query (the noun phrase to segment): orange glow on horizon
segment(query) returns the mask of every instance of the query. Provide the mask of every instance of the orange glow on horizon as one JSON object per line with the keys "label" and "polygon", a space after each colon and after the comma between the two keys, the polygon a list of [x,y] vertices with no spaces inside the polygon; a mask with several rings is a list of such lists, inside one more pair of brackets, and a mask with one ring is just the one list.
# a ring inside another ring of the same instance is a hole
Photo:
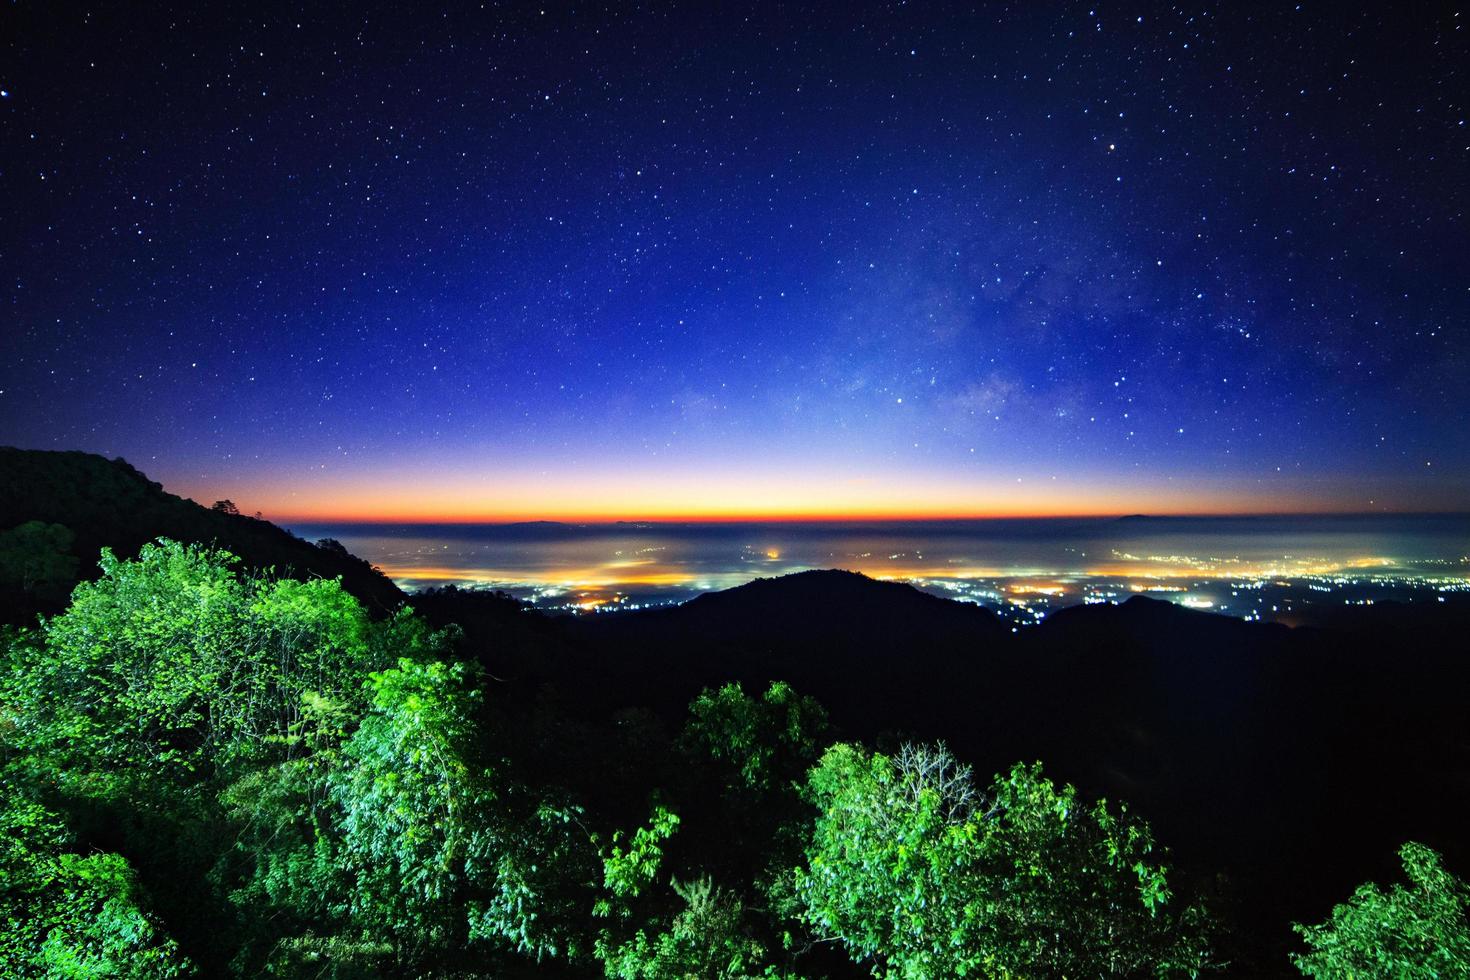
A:
{"label": "orange glow on horizon", "polygon": [[498,523],[540,521],[587,523],[675,521],[690,522],[898,521],[1051,518],[1105,518],[1140,513],[1159,516],[1205,516],[1363,513],[1373,496],[1364,487],[1340,488],[1329,497],[1317,486],[1209,477],[1048,477],[984,474],[962,477],[946,472],[867,471],[848,464],[767,465],[761,470],[730,466],[707,469],[484,470],[466,463],[448,467],[428,459],[418,464],[405,461],[369,471],[314,471],[253,474],[243,482],[197,476],[177,491],[205,503],[228,496],[246,513],[258,511],[277,523]]}
{"label": "orange glow on horizon", "polygon": [[[1045,510],[1025,507],[964,510],[929,508],[839,510],[828,508],[765,510],[746,508],[716,511],[697,507],[640,511],[505,511],[344,508],[315,508],[264,512],[264,518],[278,524],[439,524],[488,525],[541,522],[574,524],[655,523],[813,523],[1089,519],[1114,519],[1140,513],[1151,517],[1187,518],[1356,515],[1370,512],[1350,507],[1222,507],[1218,509],[1148,506],[1129,508],[1076,506]],[[1407,515],[1440,511],[1404,511],[1371,512]]]}
{"label": "orange glow on horizon", "polygon": [[[1086,511],[1072,509],[1052,511],[1018,510],[996,510],[969,512],[914,510],[898,511],[876,510],[831,511],[825,510],[767,512],[756,510],[722,511],[691,510],[666,510],[655,512],[598,512],[502,513],[456,512],[436,513],[388,511],[307,511],[262,515],[276,524],[496,525],[539,522],[594,525],[624,523],[629,524],[683,523],[704,524],[767,523],[825,523],[1014,520],[1117,518],[1125,516],[1124,510]],[[1282,511],[1257,512],[1233,511],[1207,512],[1149,510],[1149,516],[1172,517],[1257,516],[1293,513]],[[1303,514],[1328,513],[1314,510],[1297,512]]]}
{"label": "orange glow on horizon", "polygon": [[1071,497],[1051,507],[1037,506],[1035,501],[996,502],[988,506],[966,508],[938,505],[846,507],[814,504],[810,506],[763,508],[756,504],[722,508],[671,503],[641,508],[618,509],[501,507],[485,509],[449,506],[438,510],[429,501],[417,506],[393,501],[361,501],[349,506],[324,502],[312,506],[266,510],[264,516],[277,523],[504,524],[540,521],[589,524],[679,522],[693,523],[907,521],[950,521],[1015,519],[1118,518],[1134,514],[1162,517],[1208,517],[1341,514],[1362,512],[1348,507],[1282,506],[1280,501],[1266,501],[1275,506],[1243,507],[1222,500],[1216,508],[1205,508],[1160,502],[1141,502],[1135,507],[1120,506],[1110,499],[1093,504]]}

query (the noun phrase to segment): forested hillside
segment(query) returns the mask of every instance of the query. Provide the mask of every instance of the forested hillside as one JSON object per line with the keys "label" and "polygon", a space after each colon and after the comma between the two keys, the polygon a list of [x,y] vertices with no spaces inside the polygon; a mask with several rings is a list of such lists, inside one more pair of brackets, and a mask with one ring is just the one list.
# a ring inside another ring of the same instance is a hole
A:
{"label": "forested hillside", "polygon": [[368,563],[340,549],[309,543],[266,521],[232,512],[227,505],[218,510],[171,494],[126,462],[80,452],[54,452],[0,447],[0,622],[27,622],[35,612],[57,612],[77,581],[96,578],[99,550],[106,546],[122,557],[134,557],[143,544],[161,536],[183,541],[215,543],[240,557],[248,567],[304,577],[340,577],[347,590],[373,609],[394,609],[403,599],[402,593]]}

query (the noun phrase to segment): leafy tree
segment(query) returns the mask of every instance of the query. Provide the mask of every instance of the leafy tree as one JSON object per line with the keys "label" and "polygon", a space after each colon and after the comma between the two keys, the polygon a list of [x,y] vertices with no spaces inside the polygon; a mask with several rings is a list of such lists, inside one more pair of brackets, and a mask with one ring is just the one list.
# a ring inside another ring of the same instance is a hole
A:
{"label": "leafy tree", "polygon": [[331,794],[341,811],[342,861],[352,880],[351,917],[375,936],[391,937],[410,949],[443,948],[466,930],[462,910],[455,906],[465,882],[465,863],[470,850],[479,845],[477,819],[493,804],[494,794],[475,758],[473,713],[477,692],[469,685],[466,665],[404,659],[396,667],[371,674],[372,708],[343,747],[343,767],[332,776]]}
{"label": "leafy tree", "polygon": [[309,699],[305,710],[314,717],[316,732],[311,753],[252,770],[225,788],[219,798],[229,825],[235,829],[234,853],[221,858],[219,867],[232,869],[228,877],[229,898],[250,926],[233,961],[240,974],[314,975],[350,977],[390,957],[393,949],[383,942],[363,941],[348,916],[350,882],[340,856],[341,845],[328,785],[340,756],[340,745],[346,726],[355,722],[341,706],[322,699]]}
{"label": "leafy tree", "polygon": [[[55,796],[98,828],[123,840],[142,868],[161,877],[168,906],[197,926],[196,942],[237,943],[233,969],[245,974],[365,975],[364,971],[441,964],[507,947],[535,956],[584,956],[597,851],[573,804],[555,794],[517,785],[485,750],[477,677],[468,665],[446,660],[454,639],[406,611],[376,623],[336,581],[301,581],[237,574],[235,558],[223,552],[165,541],[144,547],[135,562],[102,553],[102,579],[77,587],[70,607],[36,632],[13,635],[6,661],[17,669],[0,680],[0,710],[10,774]],[[233,903],[238,924],[210,926]]]}
{"label": "leafy tree", "polygon": [[751,934],[748,917],[738,896],[704,876],[684,883],[670,877],[661,885],[667,873],[664,865],[667,843],[682,824],[679,817],[661,805],[655,805],[648,826],[637,828],[631,836],[615,835],[604,859],[604,884],[608,895],[598,901],[593,914],[614,920],[615,928],[604,928],[594,947],[608,977],[620,980],[739,980],[790,976],[769,962],[770,950]]}
{"label": "leafy tree", "polygon": [[791,959],[794,906],[786,898],[784,888],[811,825],[811,809],[800,798],[806,770],[816,761],[827,730],[826,714],[814,700],[797,695],[787,684],[777,682],[759,697],[748,696],[737,683],[705,691],[691,703],[689,720],[675,747],[683,776],[671,789],[685,800],[681,816],[657,802],[650,823],[627,838],[617,834],[604,858],[606,895],[596,912],[609,920],[596,946],[608,976],[627,980],[658,980],[662,978],[786,976],[778,962]]}
{"label": "leafy tree", "polygon": [[551,793],[539,794],[536,790],[511,782],[502,783],[502,806],[492,824],[483,826],[467,861],[467,873],[477,887],[467,906],[470,939],[504,945],[539,962],[553,957],[581,964],[593,955],[588,916],[600,868],[596,836],[585,827],[583,808]]}
{"label": "leafy tree", "polygon": [[77,854],[69,849],[70,840],[56,815],[7,790],[0,802],[0,962],[6,966],[5,977],[57,979],[111,977],[133,980],[156,980],[193,975],[193,968],[149,913],[132,869],[120,855],[105,853]]}
{"label": "leafy tree", "polygon": [[63,791],[89,797],[146,797],[169,786],[183,787],[226,777],[250,763],[297,753],[307,736],[302,709],[309,695],[362,704],[361,678],[386,656],[383,647],[425,639],[402,621],[374,629],[360,605],[333,580],[300,581],[236,575],[234,557],[224,552],[163,541],[144,547],[136,561],[121,561],[104,549],[101,580],[77,586],[70,607],[44,626],[45,652],[12,681],[10,698],[21,744],[46,755],[50,772]]}
{"label": "leafy tree", "polygon": [[425,968],[466,945],[466,862],[493,799],[487,779],[474,760],[474,692],[464,665],[402,658],[395,667],[370,674],[364,685],[371,703],[360,718],[340,703],[309,696],[303,709],[313,735],[308,752],[250,772],[223,791],[222,801],[242,828],[239,844],[247,865],[232,899],[247,913],[263,908],[275,926],[236,961],[239,971],[297,975],[371,976],[414,965]]}
{"label": "leafy tree", "polygon": [[211,506],[211,510],[220,513],[231,515],[237,515],[240,513],[237,506],[230,499],[223,499],[217,501]]}
{"label": "leafy tree", "polygon": [[1303,937],[1310,952],[1292,956],[1292,961],[1303,974],[1325,980],[1378,977],[1400,980],[1451,980],[1470,976],[1470,887],[1442,867],[1440,855],[1422,844],[1405,843],[1398,852],[1410,887],[1396,882],[1387,893],[1371,882],[1361,885],[1347,903],[1337,905],[1326,922],[1311,926],[1293,925]]}
{"label": "leafy tree", "polygon": [[673,882],[672,887],[683,904],[665,929],[651,935],[642,929],[621,946],[601,948],[607,975],[622,980],[742,980],[746,978],[773,978],[790,976],[767,962],[768,949],[749,933],[744,909],[737,895],[716,885],[707,877],[687,883]]}
{"label": "leafy tree", "polygon": [[[444,651],[448,640],[406,611],[375,624],[335,580],[298,581],[236,574],[234,557],[223,552],[165,541],[144,547],[136,561],[120,561],[104,550],[101,580],[77,587],[70,607],[36,632],[14,635],[0,687],[0,729],[7,733],[7,776],[56,798],[71,818],[116,842],[153,885],[161,908],[193,930],[192,941],[218,955],[226,942],[244,942],[247,974],[259,967],[258,947],[270,948],[280,936],[351,927],[340,822],[329,808],[330,775],[343,764],[342,746],[368,713],[373,694],[364,683],[373,667],[396,662],[398,655],[426,659]],[[244,939],[234,935],[226,896],[235,898]]]}
{"label": "leafy tree", "polygon": [[698,779],[695,793],[707,799],[707,818],[691,829],[696,839],[692,846],[707,869],[720,871],[729,877],[752,878],[762,891],[783,887],[801,856],[815,812],[802,797],[807,772],[818,761],[830,735],[826,712],[814,699],[797,694],[786,682],[775,682],[759,698],[746,694],[737,682],[703,691],[690,705],[688,722],[677,743],[687,771]]}
{"label": "leafy tree", "polygon": [[329,778],[332,823],[326,835],[340,841],[330,853],[319,830],[311,835],[312,853],[294,866],[309,870],[311,883],[330,884],[335,873],[346,877],[346,919],[363,938],[390,943],[398,962],[427,964],[453,958],[481,942],[539,958],[560,957],[575,961],[591,952],[584,940],[595,850],[576,806],[538,794],[504,777],[504,762],[487,757],[478,720],[479,688],[468,664],[404,659],[396,667],[370,675],[371,707],[343,746]]}
{"label": "leafy tree", "polygon": [[998,976],[1196,975],[1207,963],[1200,909],[1191,906],[1169,915],[1173,898],[1147,826],[1102,802],[1085,806],[1070,785],[1058,788],[1041,776],[1040,767],[1019,765],[996,779],[987,795],[976,792],[969,772],[942,747],[907,747],[895,759],[841,744],[828,751],[810,777],[810,789],[820,811],[806,867],[797,873],[797,888],[807,920],[821,935],[839,940],[877,977]]}
{"label": "leafy tree", "polygon": [[814,699],[798,695],[788,683],[776,682],[758,699],[748,696],[737,682],[715,690],[705,689],[689,706],[690,715],[681,742],[688,754],[707,757],[733,769],[739,784],[754,791],[783,790],[804,777],[806,770],[818,760],[828,727],[826,712]]}

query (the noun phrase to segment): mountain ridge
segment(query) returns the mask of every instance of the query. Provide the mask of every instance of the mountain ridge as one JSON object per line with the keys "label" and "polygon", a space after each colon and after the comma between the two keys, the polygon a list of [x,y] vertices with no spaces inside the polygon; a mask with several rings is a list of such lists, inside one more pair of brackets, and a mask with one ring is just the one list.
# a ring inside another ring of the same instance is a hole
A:
{"label": "mountain ridge", "polygon": [[[106,546],[125,559],[136,555],[142,545],[159,537],[219,546],[235,554],[251,570],[272,569],[293,577],[341,577],[344,587],[373,611],[386,612],[403,603],[406,595],[369,563],[340,549],[315,545],[266,520],[217,511],[171,493],[126,461],[78,451],[31,450],[0,446],[0,533],[32,521],[64,526],[75,536],[66,550],[76,561],[75,582],[96,577],[99,551]],[[40,596],[9,588],[0,599],[0,621],[22,622],[40,612],[54,612],[58,606],[54,596]],[[69,594],[68,585],[56,592]]]}

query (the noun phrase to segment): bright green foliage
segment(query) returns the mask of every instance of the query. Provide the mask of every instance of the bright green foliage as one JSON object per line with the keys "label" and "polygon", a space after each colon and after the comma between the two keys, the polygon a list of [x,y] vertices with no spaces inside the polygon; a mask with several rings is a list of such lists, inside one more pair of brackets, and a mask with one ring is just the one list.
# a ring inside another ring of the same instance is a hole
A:
{"label": "bright green foliage", "polygon": [[[247,975],[306,980],[378,980],[395,975],[392,966],[395,951],[390,943],[338,935],[320,936],[308,934],[283,939],[273,948],[269,959],[261,970]],[[424,980],[432,975],[424,974]]]}
{"label": "bright green foliage", "polygon": [[[279,935],[300,935],[312,929],[346,929],[349,882],[339,857],[340,841],[333,824],[334,815],[326,790],[334,754],[326,751],[253,771],[225,789],[220,798],[231,824],[237,828],[235,848],[242,862],[230,898],[247,918],[271,919],[272,927],[264,942],[272,944]],[[257,951],[249,949],[242,964]]]}
{"label": "bright green foliage", "polygon": [[592,954],[588,928],[588,911],[597,877],[602,871],[597,855],[595,838],[584,828],[582,809],[565,802],[549,800],[531,802],[524,787],[510,786],[514,797],[492,826],[486,826],[473,841],[466,872],[481,890],[469,900],[470,938],[508,944],[515,951],[535,959],[562,958],[578,963]]}
{"label": "bright green foliage", "polygon": [[0,961],[6,977],[55,980],[105,977],[132,980],[156,980],[193,975],[193,970],[143,907],[135,876],[125,860],[116,854],[97,853],[84,855],[68,851],[69,838],[55,815],[16,796],[7,785],[4,799],[0,799]]}
{"label": "bright green foliage", "polygon": [[[750,934],[747,917],[738,896],[703,877],[685,884],[671,878],[664,887],[659,885],[667,843],[681,824],[678,815],[656,805],[648,826],[638,828],[629,839],[618,833],[604,858],[605,886],[612,897],[598,902],[594,914],[619,920],[623,930],[605,929],[594,947],[608,977],[626,980],[739,980],[746,978],[786,976],[769,964],[767,947]],[[651,894],[660,914],[638,916],[634,900]],[[677,903],[661,901],[673,897]]]}
{"label": "bright green foliage", "polygon": [[350,703],[360,697],[361,677],[381,657],[362,608],[334,582],[239,578],[230,555],[171,542],[145,546],[136,561],[120,561],[104,550],[101,580],[77,586],[70,607],[44,626],[45,652],[11,683],[6,700],[17,724],[19,745],[46,755],[62,792],[91,798],[136,797],[225,776],[251,763],[296,754],[305,736],[303,706],[309,694]]}
{"label": "bright green foliage", "polygon": [[8,631],[0,690],[0,731],[8,776],[58,800],[77,818],[120,838],[126,851],[160,886],[160,908],[197,925],[193,940],[244,975],[367,977],[377,972],[457,970],[464,960],[508,947],[536,957],[589,955],[588,913],[601,868],[578,807],[554,793],[515,785],[488,752],[479,720],[478,677],[468,665],[446,661],[450,640],[407,611],[375,624],[337,582],[240,577],[226,553],[161,541],[125,563],[104,552],[102,580],[77,587],[70,608],[34,632]]}
{"label": "bright green foliage", "polygon": [[787,976],[765,962],[768,951],[745,931],[745,913],[735,894],[719,888],[707,877],[686,884],[674,882],[672,887],[685,906],[674,915],[667,929],[652,936],[640,929],[629,941],[615,948],[601,948],[607,975],[622,980],[742,980],[746,978]]}
{"label": "bright green foliage", "polygon": [[[8,769],[25,756],[22,747],[22,728],[26,723],[29,710],[23,703],[24,698],[35,696],[36,685],[32,679],[36,661],[44,655],[41,638],[37,630],[0,625],[0,768],[0,777],[6,776]],[[5,783],[0,783],[0,790],[10,789]]]}
{"label": "bright green foliage", "polygon": [[[648,827],[639,827],[625,843],[621,832],[614,834],[611,846],[604,860],[604,885],[614,897],[621,899],[636,897],[653,883],[659,871],[664,855],[663,843],[673,835],[681,822],[678,816],[660,805],[655,806]],[[609,905],[603,903],[597,910],[598,914],[608,914]]]}
{"label": "bright green foliage", "polygon": [[636,828],[631,836],[616,831],[602,859],[606,896],[595,901],[593,916],[613,920],[611,925],[603,928],[594,946],[594,955],[603,962],[608,977],[639,977],[641,966],[655,954],[648,936],[649,926],[645,923],[643,929],[635,926],[635,900],[649,893],[659,876],[664,861],[666,843],[675,833],[681,822],[679,817],[662,805],[655,805],[647,826]]}
{"label": "bright green foliage", "polygon": [[[373,885],[360,880],[350,859],[365,847],[361,822],[348,827],[348,795],[333,796],[334,778],[392,764],[373,744],[400,721],[386,721],[396,695],[387,689],[404,671],[449,671],[426,662],[444,652],[446,639],[406,612],[375,624],[337,582],[237,576],[231,555],[162,541],[145,547],[136,561],[122,562],[103,552],[101,580],[77,587],[70,607],[36,632],[11,636],[0,691],[0,729],[7,733],[7,773],[100,828],[111,828],[139,868],[152,873],[161,908],[192,921],[238,908],[239,969],[254,974],[273,945],[302,954],[310,946],[373,952],[378,945],[360,942],[375,905],[354,900]],[[417,789],[413,738],[437,746],[449,740],[469,741],[466,731],[424,733],[449,720],[405,694],[403,711],[417,727],[398,736],[407,769],[404,793]],[[352,802],[397,814],[421,807],[424,821],[437,818],[422,795],[395,801],[392,773],[372,800]],[[402,889],[420,888],[438,872],[431,863],[392,878]],[[202,926],[195,944],[224,939],[219,927]],[[400,667],[367,684],[372,667],[396,662]],[[409,833],[402,846],[427,846]]]}
{"label": "bright green foliage", "polygon": [[840,940],[879,977],[998,976],[1194,975],[1207,964],[1198,909],[1167,915],[1172,898],[1147,826],[1103,804],[1084,805],[1070,785],[1058,789],[1033,766],[1017,766],[996,780],[987,798],[974,791],[969,772],[940,747],[908,747],[893,759],[844,744],[829,750],[811,776],[811,790],[820,810],[807,868],[796,875],[807,921],[822,935]]}
{"label": "bright green foliage", "polygon": [[15,587],[42,600],[64,599],[68,586],[75,580],[78,561],[70,552],[75,536],[71,529],[61,524],[50,524],[40,521],[29,521],[7,531],[0,531],[0,587]]}
{"label": "bright green foliage", "polygon": [[1365,980],[1372,977],[1401,980],[1463,980],[1470,974],[1470,887],[1442,867],[1440,855],[1424,845],[1409,842],[1399,852],[1410,887],[1395,883],[1387,893],[1371,882],[1358,887],[1349,902],[1336,906],[1327,922],[1312,926],[1295,925],[1311,952],[1291,958],[1302,974],[1324,980]]}
{"label": "bright green foliage", "polygon": [[739,684],[728,684],[715,691],[704,690],[690,706],[690,717],[682,741],[691,754],[703,755],[732,767],[748,790],[760,791],[782,788],[781,784],[793,777],[799,779],[820,754],[821,741],[827,730],[826,712],[814,699],[798,695],[787,683],[777,681],[757,700],[746,695]]}
{"label": "bright green foliage", "polygon": [[395,668],[371,674],[372,708],[342,749],[344,765],[331,779],[331,796],[341,813],[342,863],[353,882],[350,904],[351,919],[377,937],[391,937],[411,949],[443,947],[465,930],[463,910],[456,902],[465,883],[465,864],[486,810],[493,804],[493,792],[476,762],[474,714],[476,695],[464,665],[404,659]]}
{"label": "bright green foliage", "polygon": [[799,695],[787,684],[777,681],[758,698],[746,694],[739,684],[728,684],[716,690],[706,690],[690,705],[690,718],[678,742],[689,771],[702,780],[701,795],[719,803],[694,829],[694,849],[701,854],[701,870],[717,871],[727,881],[750,879],[768,908],[779,909],[783,916],[794,912],[784,894],[811,832],[813,810],[803,797],[806,776],[830,740],[826,712],[814,699]]}
{"label": "bright green foliage", "polygon": [[[600,802],[611,814],[652,792],[652,819],[628,835],[599,835],[597,795],[558,782],[554,741],[538,745],[536,765],[516,764],[515,736],[481,705],[482,674],[452,658],[450,639],[407,611],[377,623],[335,582],[240,576],[226,553],[160,541],[128,563],[103,553],[101,580],[76,587],[70,608],[35,630],[5,632],[0,675],[0,762],[8,793],[0,803],[0,951],[22,976],[180,976],[189,965],[157,923],[165,920],[204,974],[306,978],[497,976],[508,957],[600,965],[619,980],[790,977],[811,936],[840,942],[878,974],[907,977],[1186,974],[1203,962],[1196,909],[1177,911],[1146,827],[1101,804],[1088,807],[1029,768],[1015,768],[983,800],[947,752],[911,748],[892,760],[843,745],[828,751],[825,713],[782,683],[753,698],[735,684],[701,694],[679,739],[646,738],[646,754],[620,778],[651,777]],[[23,799],[45,799],[83,837],[125,854],[73,854],[61,821]],[[530,723],[560,730],[537,710]]]}
{"label": "bright green foliage", "polygon": [[689,721],[676,746],[684,777],[676,788],[689,805],[685,820],[658,804],[648,825],[626,838],[617,834],[604,858],[604,897],[595,911],[613,922],[603,930],[596,949],[608,976],[630,980],[694,977],[744,978],[783,975],[772,959],[787,952],[796,923],[785,918],[790,903],[776,893],[789,876],[811,824],[811,810],[800,798],[802,780],[819,753],[827,722],[821,706],[778,682],[758,698],[748,697],[737,683],[704,692],[691,704]]}
{"label": "bright green foliage", "polygon": [[595,852],[575,806],[534,799],[528,791],[505,781],[487,759],[477,719],[478,691],[467,664],[402,659],[395,668],[371,674],[372,707],[343,746],[329,781],[336,852],[329,852],[319,831],[298,866],[315,878],[341,872],[347,878],[346,919],[367,938],[392,941],[401,961],[432,960],[483,940],[532,956],[577,958],[590,951],[585,935]]}

